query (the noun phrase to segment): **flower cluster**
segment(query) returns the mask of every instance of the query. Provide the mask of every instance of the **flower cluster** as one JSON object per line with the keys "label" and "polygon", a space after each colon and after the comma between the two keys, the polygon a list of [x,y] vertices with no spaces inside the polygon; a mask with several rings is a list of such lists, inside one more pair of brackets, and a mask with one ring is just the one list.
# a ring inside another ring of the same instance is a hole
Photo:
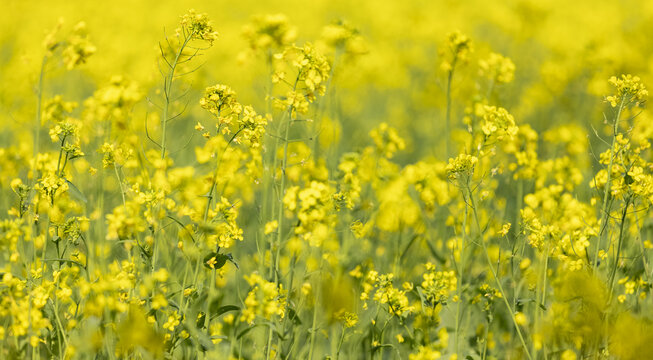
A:
{"label": "flower cluster", "polygon": [[354,56],[366,53],[367,51],[366,45],[359,31],[348,23],[343,21],[338,21],[331,24],[327,25],[322,29],[321,38],[327,45],[336,49],[336,51],[341,51],[350,56]]}
{"label": "flower cluster", "polygon": [[312,246],[320,246],[333,236],[331,226],[333,222],[333,213],[334,205],[332,201],[333,189],[324,183],[316,181],[311,181],[306,188],[300,189],[297,185],[288,189],[283,199],[286,208],[289,213],[296,213],[299,224],[295,229],[295,234],[299,237],[307,242]]}
{"label": "flower cluster", "polygon": [[[394,274],[380,274],[373,270],[366,275],[363,287],[363,291],[360,296],[361,300],[365,301],[364,307],[367,307],[367,300],[371,299],[381,305],[385,306],[388,313],[393,316],[401,317],[405,317],[415,309],[410,303],[406,295],[407,289],[399,290],[393,286]],[[408,284],[407,288],[410,289],[412,286]],[[372,291],[375,294],[371,295]]]}
{"label": "flower cluster", "polygon": [[[216,134],[232,134],[230,142],[241,143],[256,148],[262,144],[268,119],[257,113],[252,106],[244,106],[237,101],[236,94],[231,88],[226,85],[219,84],[205,89],[205,94],[200,100],[200,105],[206,110],[213,114],[217,120],[216,129]],[[200,131],[204,131],[204,126],[199,123],[195,128]],[[206,138],[211,138],[211,133],[207,131],[202,134]]]}
{"label": "flower cluster", "polygon": [[448,33],[446,47],[449,53],[442,52],[442,55],[447,57],[441,62],[440,68],[444,71],[450,72],[454,70],[458,62],[465,63],[468,59],[470,54],[473,50],[471,39],[467,36],[458,31]]}
{"label": "flower cluster", "polygon": [[83,118],[87,124],[98,121],[110,121],[119,129],[128,129],[128,125],[127,121],[135,105],[142,100],[143,96],[137,83],[129,80],[123,76],[113,76],[107,85],[95,91],[93,96],[84,101],[84,107]]}
{"label": "flower cluster", "polygon": [[644,103],[648,95],[648,91],[641,81],[639,77],[628,74],[626,75],[621,75],[618,79],[615,75],[611,77],[608,82],[616,88],[615,94],[606,97],[606,100],[610,103],[612,107],[617,107],[621,102],[622,106],[639,106]]}
{"label": "flower cluster", "polygon": [[393,157],[395,153],[405,149],[406,145],[404,139],[399,136],[397,130],[386,123],[381,123],[379,126],[370,131],[369,137],[370,136],[376,146],[377,152],[389,159]]}
{"label": "flower cluster", "polygon": [[[85,22],[79,22],[75,26],[70,34],[63,43],[62,57],[67,69],[70,70],[78,66],[86,63],[89,57],[93,55],[98,49],[89,41]],[[46,48],[51,51],[59,44],[50,39],[46,44]]]}
{"label": "flower cluster", "polygon": [[250,23],[243,27],[243,34],[249,43],[251,49],[267,53],[270,51],[275,52],[291,44],[295,39],[297,35],[295,28],[289,24],[287,17],[283,14],[268,14],[264,15],[258,15],[253,17]]}
{"label": "flower cluster", "polygon": [[[279,57],[278,62],[273,79],[275,83],[283,82],[287,83],[290,88],[283,98],[276,99],[275,106],[281,110],[288,110],[293,114],[297,113],[304,114],[308,111],[308,105],[316,100],[318,95],[323,95],[326,91],[326,86],[330,73],[331,67],[326,57],[322,54],[311,44],[308,43],[301,47],[295,46],[287,47]],[[289,71],[296,74],[294,78],[288,76]],[[286,68],[289,64],[291,68]]]}
{"label": "flower cluster", "polygon": [[253,273],[249,276],[244,276],[251,288],[244,301],[246,308],[242,310],[241,320],[251,324],[256,320],[257,316],[263,319],[270,320],[275,316],[282,318],[285,316],[286,302],[286,293],[282,286],[277,286],[275,283],[264,280],[258,273]]}
{"label": "flower cluster", "polygon": [[515,124],[514,117],[505,109],[501,107],[489,106],[485,106],[483,113],[483,121],[481,128],[484,134],[488,137],[494,136],[500,140],[506,135],[513,137],[518,133],[518,128]]}
{"label": "flower cluster", "polygon": [[234,204],[230,203],[226,198],[222,197],[214,209],[209,210],[208,215],[211,220],[208,224],[204,225],[204,230],[207,234],[206,239],[208,249],[217,248],[221,248],[226,249],[232,247],[236,241],[243,241],[243,231],[237,223],[238,212]]}
{"label": "flower cluster", "polygon": [[421,284],[421,288],[424,294],[424,296],[429,306],[434,306],[441,303],[446,304],[449,294],[457,289],[457,279],[454,271],[435,271],[436,267],[431,263],[427,263],[426,268],[427,272],[423,274],[423,280]]}
{"label": "flower cluster", "polygon": [[479,62],[479,74],[484,77],[497,84],[503,84],[512,82],[513,78],[514,78],[515,66],[512,60],[497,53],[492,52],[487,59],[481,60]]}
{"label": "flower cluster", "polygon": [[205,41],[211,45],[218,37],[218,33],[214,30],[210,20],[206,14],[200,14],[191,8],[186,15],[181,16],[180,26],[177,30],[177,34],[183,34],[183,38],[188,38]]}
{"label": "flower cluster", "polygon": [[461,154],[454,158],[450,158],[448,164],[446,168],[447,173],[450,180],[454,180],[463,178],[467,178],[471,176],[474,170],[475,165],[478,163],[478,158],[472,155],[466,154]]}

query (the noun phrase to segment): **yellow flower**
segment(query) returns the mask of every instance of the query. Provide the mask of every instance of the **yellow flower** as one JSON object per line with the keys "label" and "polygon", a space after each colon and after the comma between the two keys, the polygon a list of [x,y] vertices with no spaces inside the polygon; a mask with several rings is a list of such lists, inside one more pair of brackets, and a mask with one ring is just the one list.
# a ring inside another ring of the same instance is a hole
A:
{"label": "yellow flower", "polygon": [[274,51],[292,43],[297,36],[295,28],[290,25],[286,16],[282,14],[268,14],[266,15],[258,15],[253,17],[250,23],[243,28],[243,33],[249,44],[252,49],[265,53],[269,51]]}
{"label": "yellow flower", "polygon": [[276,284],[265,280],[256,272],[244,277],[251,287],[252,287],[244,301],[245,307],[241,314],[240,320],[252,324],[257,316],[270,320],[274,316],[281,318],[285,317],[286,297],[286,292],[280,284],[277,288]]}
{"label": "yellow flower", "polygon": [[264,234],[267,235],[272,233],[276,231],[278,227],[278,222],[279,221],[275,220],[266,223],[264,229]]}
{"label": "yellow flower", "polygon": [[180,323],[181,318],[178,313],[175,311],[169,315],[167,320],[166,321],[163,326],[163,328],[171,332],[173,332],[175,329]]}
{"label": "yellow flower", "polygon": [[435,271],[435,265],[428,263],[426,265],[427,272],[423,274],[423,279],[421,286],[425,298],[429,305],[434,306],[440,303],[446,303],[447,300],[450,293],[456,290],[457,286],[457,279],[454,271]]}
{"label": "yellow flower", "polygon": [[446,170],[450,180],[454,180],[462,176],[471,176],[475,165],[478,163],[478,158],[474,156],[465,154],[461,154],[454,158],[450,158]]}
{"label": "yellow flower", "polygon": [[442,61],[440,67],[443,71],[450,72],[455,68],[458,62],[467,62],[469,55],[472,51],[472,43],[470,38],[458,31],[455,32],[449,33],[447,37],[447,48],[449,51],[449,56]]}
{"label": "yellow flower", "polygon": [[404,139],[399,136],[397,130],[386,123],[382,123],[372,130],[369,134],[376,146],[377,152],[389,159],[393,157],[395,153],[402,150],[406,147]]}
{"label": "yellow flower", "polygon": [[214,269],[217,262],[215,255],[208,260],[207,259],[206,263],[211,269]]}
{"label": "yellow flower", "polygon": [[67,70],[70,70],[77,66],[85,63],[90,56],[96,52],[96,48],[88,39],[86,29],[86,25],[83,21],[74,26],[74,28],[71,34],[68,38],[64,49],[62,53]]}
{"label": "yellow flower", "polygon": [[499,232],[502,236],[506,236],[508,233],[511,227],[511,224],[509,223],[507,223],[503,225],[501,230]]}
{"label": "yellow flower", "polygon": [[618,104],[623,103],[624,106],[639,106],[645,101],[648,94],[647,90],[641,82],[639,77],[628,74],[620,77],[613,76],[607,81],[616,88],[616,94],[605,97],[612,107],[617,107]]}
{"label": "yellow flower", "polygon": [[203,40],[207,42],[211,45],[218,37],[218,33],[213,28],[211,22],[206,14],[197,14],[193,8],[188,13],[182,16],[179,29],[177,29],[177,34],[181,34],[185,38],[189,38],[199,40]]}
{"label": "yellow flower", "polygon": [[161,294],[157,294],[153,297],[152,301],[152,305],[151,305],[153,309],[159,309],[164,307],[168,305],[168,302],[166,298]]}
{"label": "yellow flower", "polygon": [[521,326],[526,326],[528,323],[528,319],[525,314],[521,312],[517,312],[514,316],[515,320],[516,323]]}
{"label": "yellow flower", "polygon": [[567,349],[561,354],[560,359],[563,360],[575,360],[577,359],[577,355],[576,354],[573,350]]}
{"label": "yellow flower", "polygon": [[484,106],[482,130],[485,135],[489,137],[495,135],[498,139],[502,139],[505,133],[511,137],[511,138],[518,133],[518,128],[515,124],[513,116],[505,109],[501,107],[489,106]]}
{"label": "yellow flower", "polygon": [[355,326],[358,322],[358,316],[354,313],[344,311],[338,318],[344,321],[344,325],[346,328],[350,328]]}
{"label": "yellow flower", "polygon": [[437,360],[441,358],[441,354],[440,351],[434,349],[431,345],[425,346],[421,345],[417,350],[417,353],[410,354],[408,360]]}
{"label": "yellow flower", "polygon": [[479,61],[479,72],[481,76],[484,76],[498,84],[511,82],[514,76],[515,66],[512,60],[499,54],[492,52],[487,59]]}

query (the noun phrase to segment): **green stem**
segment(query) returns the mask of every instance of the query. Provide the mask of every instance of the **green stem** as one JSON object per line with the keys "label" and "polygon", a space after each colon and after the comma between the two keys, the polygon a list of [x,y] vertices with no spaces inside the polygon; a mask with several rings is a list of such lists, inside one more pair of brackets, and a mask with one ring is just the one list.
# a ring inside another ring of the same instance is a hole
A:
{"label": "green stem", "polygon": [[[547,242],[547,246],[545,251],[542,255],[543,259],[539,262],[544,264],[541,275],[542,280],[542,284],[538,288],[538,294],[536,294],[535,304],[535,310],[534,328],[537,329],[538,328],[542,311],[540,304],[544,305],[546,297],[547,278],[548,266],[548,261],[550,249],[550,242]],[[534,357],[537,358],[537,350],[533,342],[531,350]]]}
{"label": "green stem", "polygon": [[126,206],[125,190],[124,189],[119,172],[115,163],[114,161],[114,170],[119,186],[121,194],[123,205]]}
{"label": "green stem", "polygon": [[645,269],[645,273],[647,281],[648,282],[650,283],[650,279],[651,275],[644,245],[644,241],[642,235],[641,226],[639,226],[639,220],[637,214],[637,212],[635,212],[636,220],[638,228],[639,238],[639,243],[642,259],[643,265]]}
{"label": "green stem", "polygon": [[[454,340],[455,346],[455,351],[458,357],[459,358],[463,358],[459,352],[460,322],[461,322],[463,297],[464,277],[466,262],[466,255],[465,257],[467,238],[467,230],[468,208],[466,205],[465,207],[461,233],[461,241],[460,262],[458,270],[459,276],[458,293],[458,297],[455,322],[455,336]],[[455,253],[454,255],[454,263],[455,261]]]}
{"label": "green stem", "polygon": [[618,125],[625,102],[625,97],[622,97],[613,125],[613,136],[610,151],[610,159],[607,170],[607,180],[605,186],[602,211],[602,216],[600,236],[595,252],[593,271],[596,272],[599,261],[599,252],[601,243],[603,243],[607,236],[607,229],[610,216],[610,208],[608,200],[611,190],[612,170],[614,162],[614,152],[618,130]]}
{"label": "green stem", "polygon": [[36,124],[35,133],[34,150],[33,154],[34,158],[34,167],[36,164],[35,159],[39,151],[40,143],[40,130],[42,118],[42,103],[43,85],[45,74],[45,69],[48,58],[47,55],[43,57],[40,70],[38,86],[36,91],[37,99]]}
{"label": "green stem", "polygon": [[245,127],[240,127],[234,134],[227,143],[221,153],[217,160],[214,174],[212,178],[212,183],[211,187],[207,196],[207,204],[205,208],[203,217],[203,221],[206,222],[208,218],[208,213],[214,196],[213,195],[217,185],[219,170],[222,159],[229,147],[244,128]]}
{"label": "green stem", "polygon": [[484,339],[483,346],[481,354],[481,360],[485,360],[486,358],[487,350],[488,336],[490,324],[490,322],[488,322],[485,328],[484,335]]}
{"label": "green stem", "polygon": [[494,278],[501,295],[502,299],[510,314],[511,319],[519,337],[521,344],[526,355],[529,360],[533,359],[529,351],[522,333],[519,326],[516,321],[514,311],[508,302],[507,297],[495,270],[492,264],[492,261],[483,238],[482,231],[472,191],[468,181],[466,184],[466,189],[469,196],[470,206],[472,209],[479,237],[479,242],[480,242],[487,261],[488,266]]}
{"label": "green stem", "polygon": [[216,274],[216,269],[211,270],[210,279],[209,290],[208,294],[205,309],[205,323],[207,335],[209,338],[211,337],[210,330],[211,314],[210,309],[211,311],[210,305],[212,301],[214,294],[215,290]]}
{"label": "green stem", "polygon": [[340,338],[338,342],[336,356],[336,360],[339,360],[340,353],[342,345],[344,340],[346,329],[347,328],[343,327],[342,332]]}
{"label": "green stem", "polygon": [[446,151],[445,153],[448,159],[451,155],[451,138],[450,134],[451,128],[450,120],[451,116],[451,101],[452,103],[451,94],[451,89],[457,56],[456,58],[455,56],[451,66],[451,70],[449,70],[447,78],[446,97],[446,104],[445,127]]}
{"label": "green stem", "polygon": [[[317,309],[321,294],[321,287],[317,286],[316,292],[315,301],[313,305],[313,309],[312,326],[310,336],[310,344],[308,360],[312,360],[314,351],[315,343],[315,335],[317,328],[316,329],[317,321]],[[321,275],[324,259],[320,251],[320,273]]]}
{"label": "green stem", "polygon": [[626,219],[627,213],[628,208],[630,204],[630,198],[627,198],[623,209],[621,218],[619,236],[618,240],[616,256],[613,263],[610,276],[610,291],[609,298],[611,301],[614,286],[614,282],[619,262],[620,255],[623,241],[624,233],[624,227]]}
{"label": "green stem", "polygon": [[164,94],[165,100],[163,108],[163,115],[161,120],[162,128],[161,151],[161,159],[165,159],[166,147],[166,129],[168,118],[168,114],[170,101],[171,97],[172,83],[174,78],[174,74],[180,58],[185,48],[190,41],[194,34],[195,33],[190,33],[185,39],[183,43],[177,52],[174,60],[170,66],[170,70],[167,77],[164,81]]}
{"label": "green stem", "polygon": [[[279,282],[278,275],[278,268],[282,237],[283,235],[283,222],[284,218],[283,207],[283,198],[285,194],[286,178],[286,171],[288,159],[288,148],[289,144],[288,137],[289,137],[290,125],[293,119],[292,114],[294,109],[293,105],[289,105],[287,112],[287,119],[283,141],[284,141],[284,146],[283,157],[281,167],[281,180],[280,189],[278,195],[278,203],[277,224],[278,222],[276,243],[277,249],[277,253],[274,259],[272,259],[273,249],[274,251],[272,240],[270,242],[270,271],[275,273],[270,275],[270,277],[274,276],[275,282],[278,286]],[[298,74],[293,87],[293,92],[295,91],[301,75],[301,70]]]}

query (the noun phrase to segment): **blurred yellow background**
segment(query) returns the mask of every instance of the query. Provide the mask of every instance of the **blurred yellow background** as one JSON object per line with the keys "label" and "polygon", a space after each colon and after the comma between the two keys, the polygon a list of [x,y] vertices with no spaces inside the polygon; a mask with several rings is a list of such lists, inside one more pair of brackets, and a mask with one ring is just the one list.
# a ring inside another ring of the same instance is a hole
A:
{"label": "blurred yellow background", "polygon": [[[344,113],[358,125],[365,119],[385,120],[411,131],[437,132],[438,102],[442,102],[443,76],[438,70],[438,52],[448,32],[458,30],[469,35],[475,43],[475,58],[483,58],[491,50],[511,58],[516,65],[516,81],[503,91],[505,107],[510,108],[520,122],[537,123],[551,106],[562,107],[568,111],[560,121],[578,120],[590,106],[582,106],[588,99],[576,95],[589,89],[592,94],[604,95],[607,77],[615,73],[637,73],[646,81],[653,68],[651,34],[653,30],[653,1],[536,1],[532,0],[488,1],[284,1],[266,2],[245,0],[241,1],[31,1],[4,0],[0,4],[0,103],[4,110],[0,116],[1,123],[23,123],[22,111],[34,105],[30,97],[38,76],[43,37],[62,17],[69,28],[81,20],[86,22],[90,38],[97,47],[97,52],[77,77],[85,83],[88,75],[98,84],[87,84],[86,95],[95,87],[107,82],[112,75],[124,75],[148,88],[160,80],[156,67],[158,52],[157,43],[176,28],[179,16],[190,8],[207,13],[220,33],[220,40],[207,52],[201,78],[192,82],[199,89],[217,82],[230,84],[248,103],[263,105],[263,62],[238,56],[248,47],[241,28],[254,14],[283,13],[297,29],[299,43],[318,40],[323,27],[335,20],[345,20],[360,31],[368,50],[354,65],[338,68],[338,87],[355,90],[342,97]],[[55,81],[46,92],[54,92],[52,86],[66,87]]]}

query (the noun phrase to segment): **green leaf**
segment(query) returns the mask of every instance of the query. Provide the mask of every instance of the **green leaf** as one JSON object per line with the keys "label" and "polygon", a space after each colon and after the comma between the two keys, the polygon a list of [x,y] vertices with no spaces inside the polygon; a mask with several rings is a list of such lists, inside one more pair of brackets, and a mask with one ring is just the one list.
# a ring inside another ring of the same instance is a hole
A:
{"label": "green leaf", "polygon": [[[203,258],[203,263],[206,268],[211,269],[220,269],[225,265],[227,261],[233,263],[236,268],[239,269],[239,265],[235,262],[231,253],[225,254],[221,254],[217,252],[212,252],[208,254]],[[208,263],[213,257],[215,262],[212,268]]]}
{"label": "green leaf", "polygon": [[288,316],[290,320],[292,320],[295,325],[300,325],[302,324],[301,320],[295,310],[291,307],[289,307],[288,310]]}
{"label": "green leaf", "polygon": [[76,200],[86,203],[88,202],[87,198],[84,195],[74,184],[65,178],[64,179],[68,185],[68,189],[71,196]]}
{"label": "green leaf", "polygon": [[199,329],[203,329],[205,324],[206,316],[207,315],[203,312],[200,312],[198,315],[196,323],[196,327]]}
{"label": "green leaf", "polygon": [[237,341],[249,332],[255,328],[261,326],[266,325],[264,324],[257,324],[252,326],[251,326],[245,329],[239,333],[236,337]]}
{"label": "green leaf", "polygon": [[377,345],[372,348],[372,352],[374,353],[379,350],[383,348],[389,347],[390,348],[394,348],[394,345],[390,344],[381,344]]}
{"label": "green leaf", "polygon": [[241,308],[235,305],[226,305],[218,308],[214,316],[219,316],[227,312],[232,311],[239,311],[240,309]]}
{"label": "green leaf", "polygon": [[[211,252],[204,257],[203,262],[204,266],[209,269],[219,269],[223,267],[228,259],[227,255],[216,253],[218,252]],[[209,265],[209,261],[211,261],[211,259],[215,259],[214,260],[213,266]]]}

